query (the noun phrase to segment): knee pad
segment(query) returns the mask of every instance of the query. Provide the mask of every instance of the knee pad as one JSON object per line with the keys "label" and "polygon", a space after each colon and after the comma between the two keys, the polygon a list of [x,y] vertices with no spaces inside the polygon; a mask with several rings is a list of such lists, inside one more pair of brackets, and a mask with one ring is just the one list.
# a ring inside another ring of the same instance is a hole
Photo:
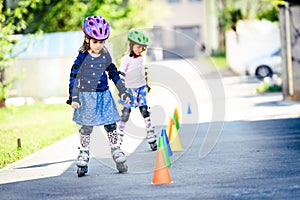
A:
{"label": "knee pad", "polygon": [[132,109],[127,108],[123,108],[122,113],[121,119],[123,122],[127,122],[129,119],[130,114],[131,110]]}
{"label": "knee pad", "polygon": [[117,125],[115,124],[111,124],[109,125],[104,125],[104,130],[105,128],[106,132],[112,132],[117,129]]}
{"label": "knee pad", "polygon": [[150,116],[150,111],[149,113],[148,108],[146,105],[144,106],[139,107],[141,113],[144,119],[145,118]]}
{"label": "knee pad", "polygon": [[87,126],[83,125],[79,130],[80,134],[85,135],[90,135],[91,134],[93,130],[93,126]]}

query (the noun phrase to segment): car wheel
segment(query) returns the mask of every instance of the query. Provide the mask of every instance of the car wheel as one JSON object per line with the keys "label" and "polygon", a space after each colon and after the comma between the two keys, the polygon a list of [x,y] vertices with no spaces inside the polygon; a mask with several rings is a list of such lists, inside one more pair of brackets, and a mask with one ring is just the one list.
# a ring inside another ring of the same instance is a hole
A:
{"label": "car wheel", "polygon": [[273,73],[273,72],[269,66],[265,65],[260,65],[262,66],[258,66],[256,70],[256,74],[255,72],[256,77],[260,80],[264,79],[266,77],[272,77]]}

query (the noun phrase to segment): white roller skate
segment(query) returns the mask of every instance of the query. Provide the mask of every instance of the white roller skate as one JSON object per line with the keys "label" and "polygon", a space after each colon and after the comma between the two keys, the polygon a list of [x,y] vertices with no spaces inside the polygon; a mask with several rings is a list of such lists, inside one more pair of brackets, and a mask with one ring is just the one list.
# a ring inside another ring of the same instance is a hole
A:
{"label": "white roller skate", "polygon": [[156,135],[154,131],[154,127],[149,127],[151,128],[147,128],[147,142],[149,143],[150,147],[152,150],[152,151],[156,151],[157,149],[157,140]]}
{"label": "white roller skate", "polygon": [[88,171],[89,155],[89,150],[86,148],[81,148],[79,154],[77,158],[76,164],[78,168],[77,171],[78,177],[84,176]]}
{"label": "white roller skate", "polygon": [[111,149],[112,157],[115,163],[116,163],[116,167],[119,172],[122,173],[126,172],[128,171],[128,167],[125,162],[126,162],[126,157],[125,153],[121,150],[119,146],[115,147],[112,147]]}

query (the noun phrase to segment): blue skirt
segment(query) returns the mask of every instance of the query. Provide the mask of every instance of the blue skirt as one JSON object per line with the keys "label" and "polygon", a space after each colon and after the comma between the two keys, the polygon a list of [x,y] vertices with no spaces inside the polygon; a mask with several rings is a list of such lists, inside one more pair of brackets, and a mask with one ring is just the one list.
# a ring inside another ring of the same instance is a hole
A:
{"label": "blue skirt", "polygon": [[116,105],[110,91],[108,90],[107,90],[103,92],[80,92],[79,95],[79,99],[81,103],[81,107],[77,109],[74,109],[73,120],[73,121],[79,125],[94,126],[99,126],[113,124],[119,121],[120,121],[120,116],[117,109]]}

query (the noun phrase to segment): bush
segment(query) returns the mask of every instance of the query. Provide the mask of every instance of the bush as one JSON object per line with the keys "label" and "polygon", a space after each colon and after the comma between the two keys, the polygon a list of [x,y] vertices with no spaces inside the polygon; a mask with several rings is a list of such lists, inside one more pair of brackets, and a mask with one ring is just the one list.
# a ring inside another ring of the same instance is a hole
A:
{"label": "bush", "polygon": [[273,92],[277,92],[282,91],[282,82],[281,78],[276,75],[273,75],[271,79],[271,77],[265,77],[263,81],[259,85],[256,89],[257,94],[258,93]]}

